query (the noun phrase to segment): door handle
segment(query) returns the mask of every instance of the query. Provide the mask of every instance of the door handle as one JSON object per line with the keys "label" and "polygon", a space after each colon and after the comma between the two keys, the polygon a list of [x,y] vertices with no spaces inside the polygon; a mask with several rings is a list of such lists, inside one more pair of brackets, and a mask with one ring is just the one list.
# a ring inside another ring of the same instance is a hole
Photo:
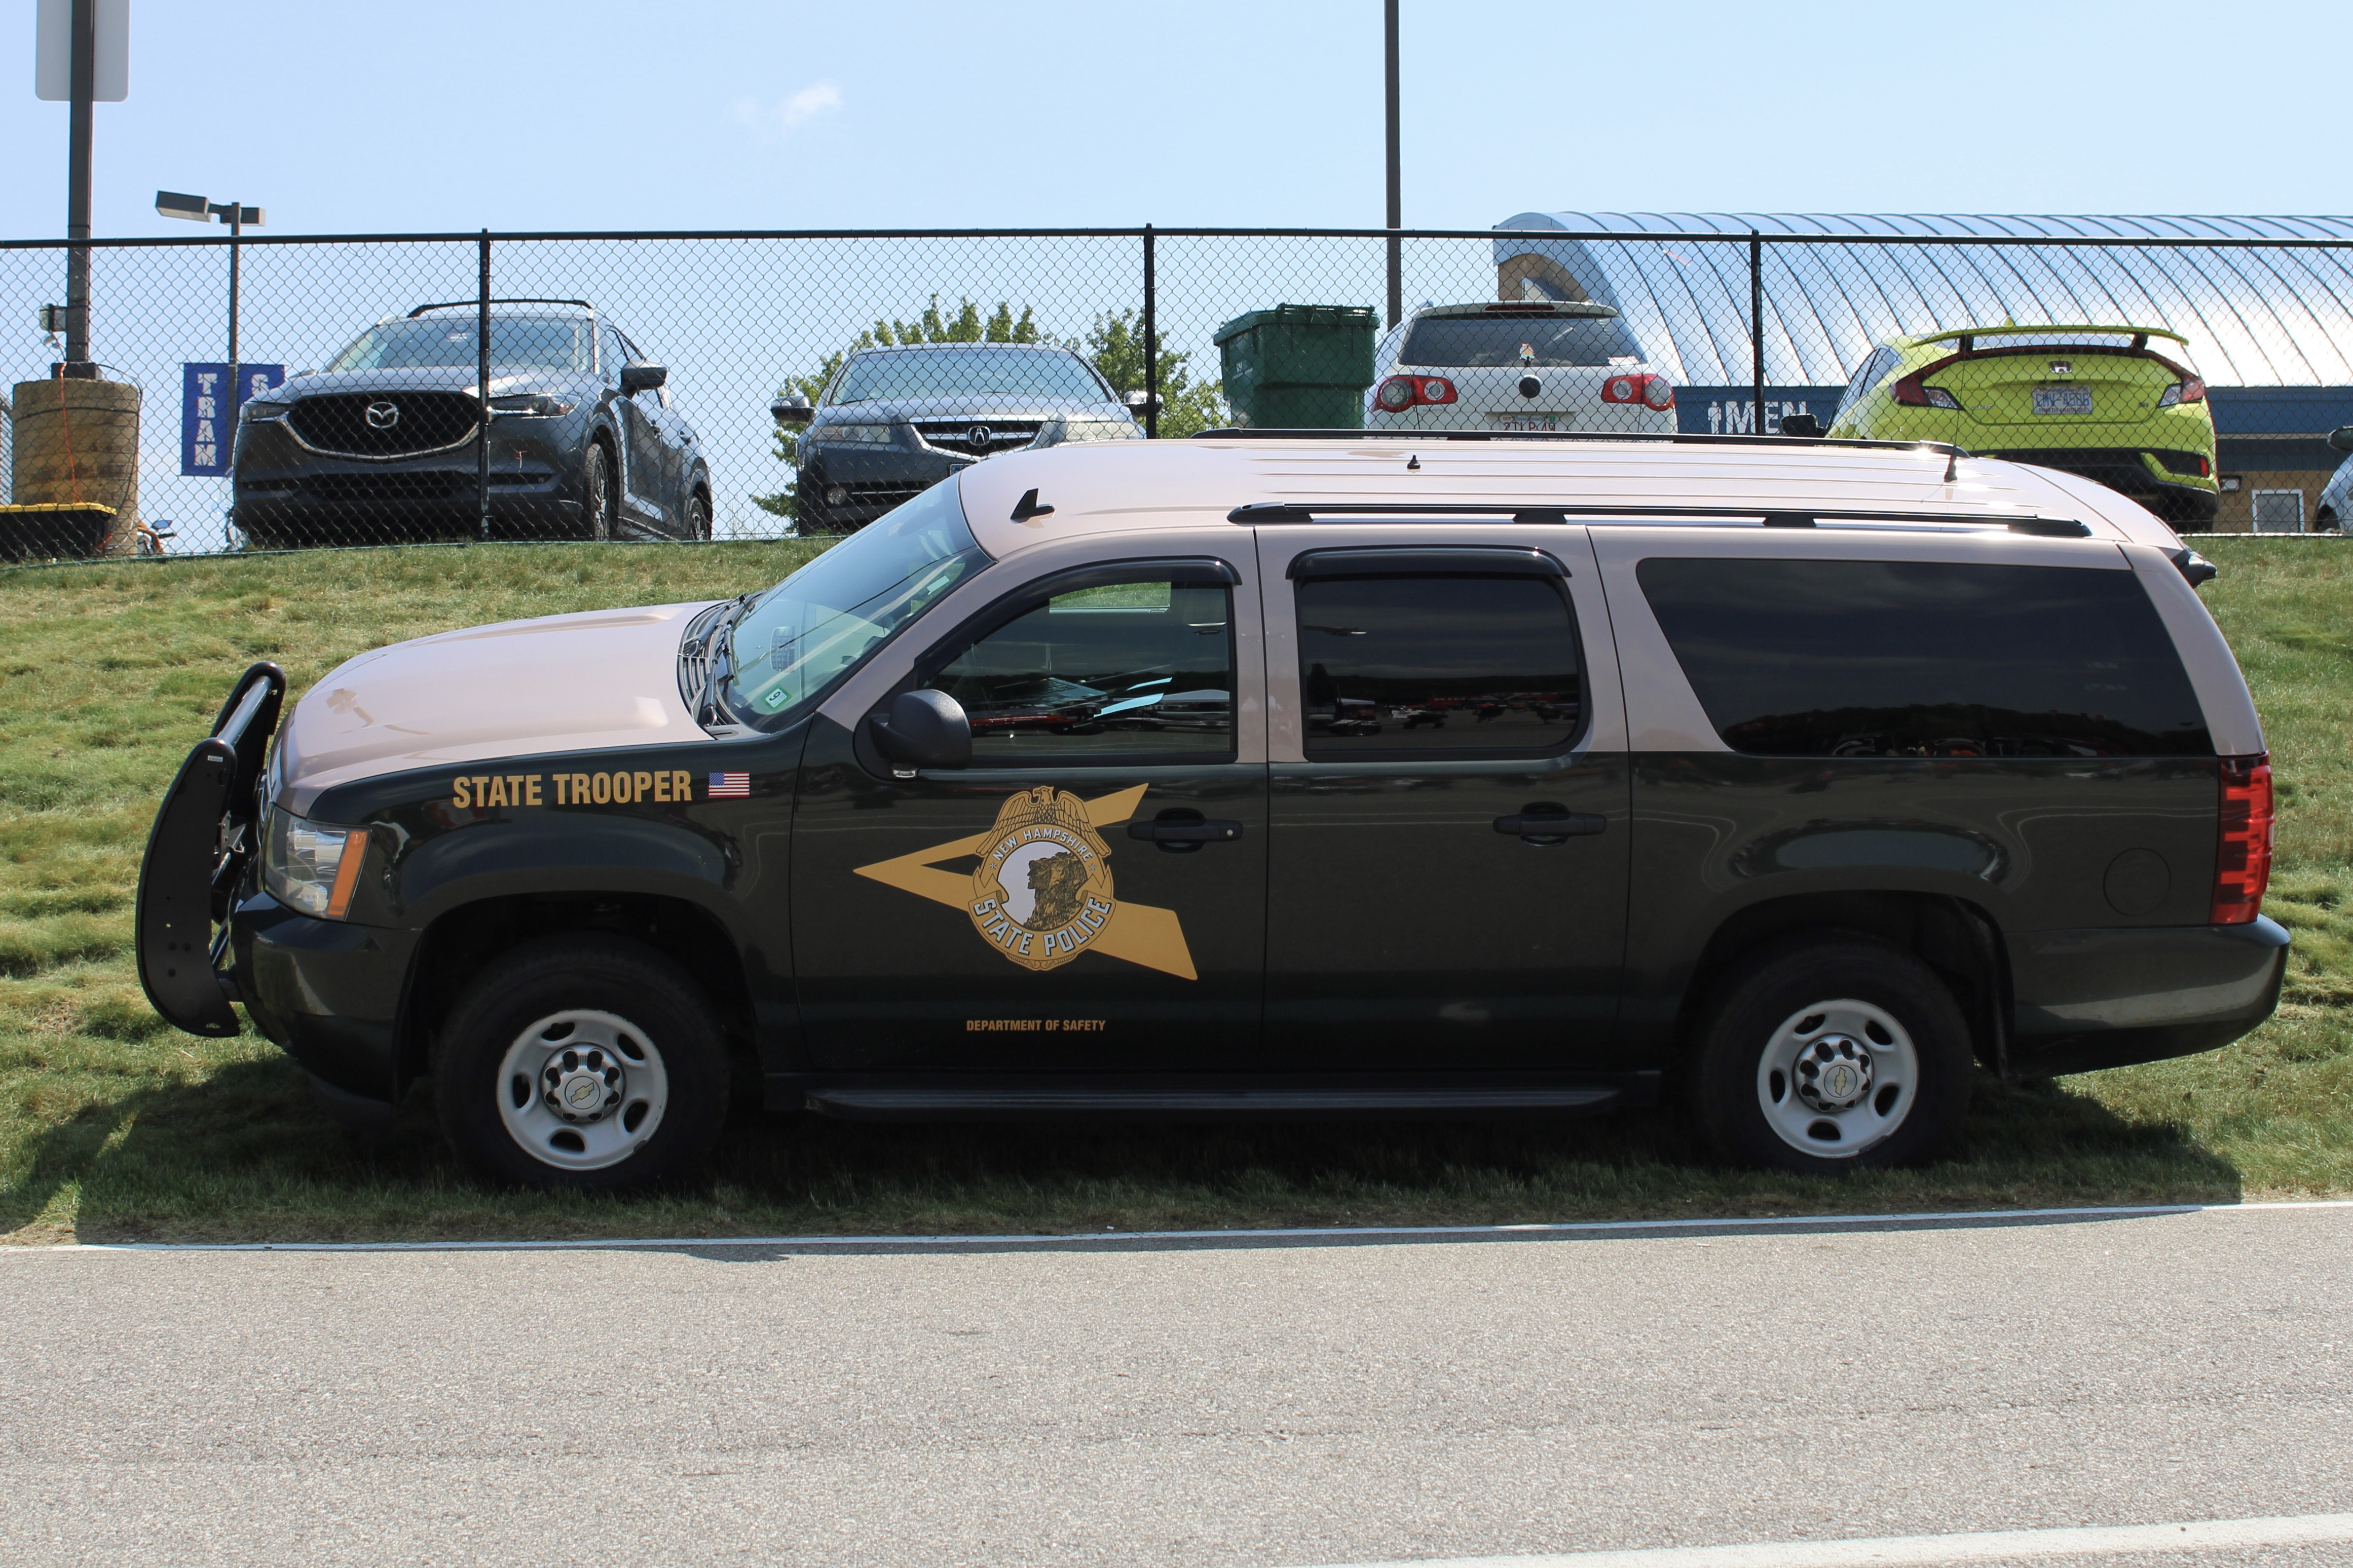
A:
{"label": "door handle", "polygon": [[1497,833],[1516,836],[1532,844],[1556,845],[1573,837],[1597,836],[1606,830],[1607,817],[1598,815],[1567,812],[1558,807],[1539,805],[1523,813],[1494,817],[1493,826]]}
{"label": "door handle", "polygon": [[1176,853],[1196,852],[1203,844],[1236,842],[1243,836],[1243,824],[1233,821],[1204,819],[1198,812],[1176,807],[1152,821],[1131,821],[1126,827],[1130,839],[1156,843],[1165,850]]}

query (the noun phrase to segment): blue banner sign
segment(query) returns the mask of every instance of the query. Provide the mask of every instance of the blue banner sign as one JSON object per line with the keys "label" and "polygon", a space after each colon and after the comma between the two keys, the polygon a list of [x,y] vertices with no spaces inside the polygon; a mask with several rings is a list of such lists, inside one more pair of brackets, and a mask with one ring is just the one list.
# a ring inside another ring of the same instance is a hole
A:
{"label": "blue banner sign", "polygon": [[1844,386],[1767,385],[1764,389],[1764,430],[1757,429],[1755,389],[1748,385],[1733,386],[1680,386],[1675,390],[1679,428],[1682,434],[1719,435],[1778,435],[1781,414],[1807,413],[1816,417],[1827,432],[1844,392]]}
{"label": "blue banner sign", "polygon": [[225,363],[184,363],[181,472],[184,476],[219,476],[228,474],[237,416],[235,405],[282,384],[287,378],[282,365],[243,363],[237,367],[239,386],[233,399],[227,383],[229,366]]}

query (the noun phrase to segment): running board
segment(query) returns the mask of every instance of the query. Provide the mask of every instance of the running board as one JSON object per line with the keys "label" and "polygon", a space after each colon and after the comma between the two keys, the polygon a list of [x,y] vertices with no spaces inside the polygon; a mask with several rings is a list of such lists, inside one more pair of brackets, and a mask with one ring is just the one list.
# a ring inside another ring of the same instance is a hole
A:
{"label": "running board", "polygon": [[[1629,1085],[1595,1083],[1582,1082],[1248,1088],[1077,1086],[987,1083],[847,1084],[802,1087],[799,1102],[809,1112],[850,1120],[1038,1120],[1086,1117],[1213,1120],[1232,1117],[1380,1117],[1442,1119],[1535,1113],[1596,1113],[1651,1100],[1655,1094],[1628,1093]],[[771,1103],[793,1103],[772,1091]]]}

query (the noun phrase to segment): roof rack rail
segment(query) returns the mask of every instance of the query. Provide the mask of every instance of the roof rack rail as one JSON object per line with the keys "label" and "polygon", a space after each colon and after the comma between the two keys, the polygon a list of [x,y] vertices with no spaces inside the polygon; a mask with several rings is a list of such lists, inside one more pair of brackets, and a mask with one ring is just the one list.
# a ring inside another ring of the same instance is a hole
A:
{"label": "roof rack rail", "polygon": [[1821,447],[1932,452],[1953,459],[1973,456],[1968,449],[1946,443],[1756,435],[1567,431],[1533,433],[1492,431],[1330,429],[1324,428],[1223,427],[1197,432],[1190,439],[1260,438],[1356,440],[1466,441],[1471,442],[1571,440],[1603,442],[1625,441],[1708,446]]}
{"label": "roof rack rail", "polygon": [[526,297],[493,298],[487,301],[476,299],[421,304],[408,312],[408,319],[413,319],[431,310],[458,308],[478,308],[485,303],[495,305],[516,304],[542,304],[575,306],[586,310],[593,316],[596,312],[594,305],[583,300]]}
{"label": "roof rack rail", "polygon": [[1248,526],[1314,522],[1324,518],[1439,517],[1465,519],[1509,516],[1514,523],[1533,525],[1562,524],[1573,517],[1753,519],[1768,527],[1814,527],[1820,524],[1877,522],[1922,527],[1999,527],[2018,534],[2056,538],[2091,538],[2091,528],[2079,520],[1978,513],[1930,513],[1908,510],[1699,506],[1514,503],[1457,503],[1335,501],[1331,503],[1256,502],[1235,507],[1228,514],[1229,522]]}

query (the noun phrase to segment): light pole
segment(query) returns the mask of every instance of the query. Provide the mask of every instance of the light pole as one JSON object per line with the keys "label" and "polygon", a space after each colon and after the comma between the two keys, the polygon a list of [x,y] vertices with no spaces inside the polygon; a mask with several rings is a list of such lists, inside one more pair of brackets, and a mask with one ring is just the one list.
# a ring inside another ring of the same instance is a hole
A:
{"label": "light pole", "polygon": [[1385,0],[1386,156],[1387,160],[1387,226],[1393,232],[1388,242],[1388,326],[1395,328],[1401,319],[1401,243],[1394,232],[1401,228],[1398,0]]}
{"label": "light pole", "polygon": [[266,226],[265,209],[233,203],[213,204],[201,195],[157,191],[154,209],[162,216],[206,224],[217,216],[229,226],[229,305],[227,329],[227,376],[229,405],[227,416],[233,433],[243,399],[239,380],[240,250],[242,226]]}

